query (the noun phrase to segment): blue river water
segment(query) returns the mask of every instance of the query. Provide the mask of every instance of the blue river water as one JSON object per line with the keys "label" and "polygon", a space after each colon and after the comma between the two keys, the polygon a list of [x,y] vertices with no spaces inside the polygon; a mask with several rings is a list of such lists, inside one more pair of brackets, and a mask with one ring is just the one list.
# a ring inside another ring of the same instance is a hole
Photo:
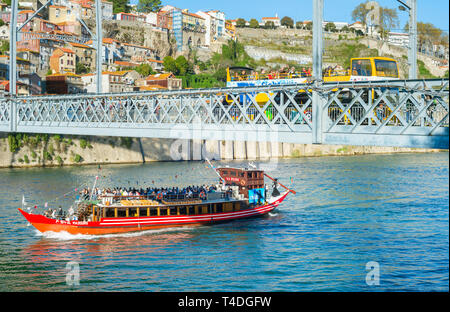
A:
{"label": "blue river water", "polygon": [[[98,186],[135,185],[196,185],[215,182],[218,177],[201,162],[167,162],[142,164],[20,169],[0,169],[0,291],[295,291],[449,291],[449,153],[431,153],[426,154],[365,155],[361,156],[296,158],[272,163],[277,169],[268,173],[295,190],[275,211],[266,217],[242,220],[209,226],[147,231],[139,233],[99,236],[40,233],[27,223],[17,210],[24,195],[28,205],[42,207],[46,201],[51,207],[71,205],[74,189],[93,184],[95,176],[99,175]],[[376,285],[365,280],[376,272],[365,266],[370,262],[377,262]],[[79,283],[69,283],[67,277],[74,272],[72,268],[78,268]],[[246,162],[219,162],[215,165],[246,165]]]}

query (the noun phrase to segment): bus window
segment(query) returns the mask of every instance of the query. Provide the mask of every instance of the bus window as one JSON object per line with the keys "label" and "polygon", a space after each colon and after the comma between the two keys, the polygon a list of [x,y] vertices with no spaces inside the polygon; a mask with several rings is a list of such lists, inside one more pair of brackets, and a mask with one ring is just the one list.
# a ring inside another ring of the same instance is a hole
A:
{"label": "bus window", "polygon": [[361,76],[372,76],[371,63],[369,59],[358,59],[352,61],[352,75]]}
{"label": "bus window", "polygon": [[386,77],[398,78],[398,71],[396,61],[382,60],[375,59],[375,66],[377,74],[377,76]]}

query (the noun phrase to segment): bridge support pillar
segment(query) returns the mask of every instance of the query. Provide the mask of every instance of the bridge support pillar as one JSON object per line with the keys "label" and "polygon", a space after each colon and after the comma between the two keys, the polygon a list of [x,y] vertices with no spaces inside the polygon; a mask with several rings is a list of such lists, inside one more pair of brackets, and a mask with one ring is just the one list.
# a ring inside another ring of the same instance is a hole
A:
{"label": "bridge support pillar", "polygon": [[17,132],[17,103],[13,97],[10,101],[10,132]]}
{"label": "bridge support pillar", "polygon": [[312,98],[312,126],[313,124],[312,131],[312,143],[315,144],[321,144],[323,141],[322,135],[323,107],[323,97],[319,92],[315,91],[313,91]]}

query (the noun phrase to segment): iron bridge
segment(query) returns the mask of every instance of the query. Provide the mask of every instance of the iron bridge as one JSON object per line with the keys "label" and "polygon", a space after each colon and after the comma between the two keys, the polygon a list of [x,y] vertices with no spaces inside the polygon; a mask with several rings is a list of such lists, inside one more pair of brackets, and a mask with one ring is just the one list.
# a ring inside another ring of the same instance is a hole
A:
{"label": "iron bridge", "polygon": [[[322,83],[316,81],[308,84],[263,87],[229,88],[124,93],[118,94],[85,94],[50,96],[0,96],[0,131],[9,132],[85,135],[210,140],[265,141],[296,143],[337,144],[449,149],[449,79],[426,80],[397,80],[369,82]],[[266,102],[260,102],[261,95],[266,95]]]}

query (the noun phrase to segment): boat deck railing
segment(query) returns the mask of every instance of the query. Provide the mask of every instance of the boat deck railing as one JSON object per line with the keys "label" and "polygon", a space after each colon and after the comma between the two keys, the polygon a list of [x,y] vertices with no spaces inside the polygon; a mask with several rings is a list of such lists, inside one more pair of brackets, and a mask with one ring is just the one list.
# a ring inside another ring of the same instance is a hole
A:
{"label": "boat deck railing", "polygon": [[[110,204],[117,203],[123,201],[151,200],[155,201],[166,202],[174,202],[172,203],[190,201],[207,200],[209,194],[220,194],[220,199],[226,199],[231,198],[231,193],[223,192],[213,192],[211,193],[206,193],[203,195],[200,193],[195,193],[191,195],[185,194],[156,194],[134,195],[119,195],[107,194],[101,195],[97,197],[103,204],[107,202]],[[217,198],[217,195],[213,197]]]}

